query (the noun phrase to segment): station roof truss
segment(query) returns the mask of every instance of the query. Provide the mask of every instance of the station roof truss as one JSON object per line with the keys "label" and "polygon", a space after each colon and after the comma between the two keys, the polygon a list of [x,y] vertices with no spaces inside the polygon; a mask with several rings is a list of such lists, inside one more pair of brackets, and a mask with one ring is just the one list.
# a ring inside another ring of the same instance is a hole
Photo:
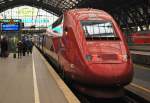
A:
{"label": "station roof truss", "polygon": [[69,9],[76,8],[92,8],[104,10],[110,13],[120,25],[122,27],[120,28],[130,29],[134,27],[140,27],[141,31],[143,28],[143,26],[149,28],[150,22],[150,0],[0,0],[0,12],[18,6],[27,5],[35,7],[40,8],[57,16],[59,16],[65,11]]}

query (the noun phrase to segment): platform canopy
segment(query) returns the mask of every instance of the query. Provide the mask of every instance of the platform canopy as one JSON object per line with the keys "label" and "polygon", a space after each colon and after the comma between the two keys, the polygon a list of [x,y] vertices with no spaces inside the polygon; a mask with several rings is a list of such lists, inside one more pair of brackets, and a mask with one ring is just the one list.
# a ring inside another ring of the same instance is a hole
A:
{"label": "platform canopy", "polygon": [[145,28],[149,28],[150,20],[150,0],[0,0],[0,12],[1,12],[10,8],[23,5],[27,5],[36,7],[41,8],[47,11],[59,16],[60,15],[66,10],[74,8],[92,8],[101,9],[106,11],[110,13],[118,22],[122,28],[126,28],[139,27],[141,30]]}

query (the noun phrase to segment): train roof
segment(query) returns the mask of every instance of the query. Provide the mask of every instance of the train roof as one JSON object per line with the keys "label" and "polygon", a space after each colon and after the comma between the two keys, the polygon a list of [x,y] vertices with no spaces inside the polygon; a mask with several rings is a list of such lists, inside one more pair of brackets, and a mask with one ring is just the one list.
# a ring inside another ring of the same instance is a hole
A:
{"label": "train roof", "polygon": [[72,9],[67,11],[66,14],[67,12],[75,16],[78,16],[82,14],[86,14],[89,15],[89,13],[94,14],[96,14],[107,17],[111,19],[112,19],[111,15],[108,13],[102,10],[95,9],[89,8],[83,8],[79,9]]}

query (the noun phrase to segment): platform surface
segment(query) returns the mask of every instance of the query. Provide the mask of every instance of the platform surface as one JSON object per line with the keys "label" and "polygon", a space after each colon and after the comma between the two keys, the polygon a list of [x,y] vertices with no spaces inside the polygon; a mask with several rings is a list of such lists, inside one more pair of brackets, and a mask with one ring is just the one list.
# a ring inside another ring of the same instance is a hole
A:
{"label": "platform surface", "polygon": [[137,84],[145,88],[149,89],[150,92],[150,68],[146,67],[145,67],[141,65],[134,64],[134,76],[133,83]]}
{"label": "platform surface", "polygon": [[26,56],[28,57],[24,57],[21,59],[13,59],[12,57],[6,58],[0,58],[0,103],[34,103],[33,81],[32,70],[32,56]]}
{"label": "platform surface", "polygon": [[150,56],[150,52],[146,51],[132,51],[134,50],[130,51],[132,55],[133,54],[138,55]]}
{"label": "platform surface", "polygon": [[48,70],[47,67],[39,54],[39,52],[34,47],[33,54],[34,55],[26,56],[22,57],[21,59],[15,58],[14,59],[11,55],[9,58],[0,58],[0,103],[68,103],[68,101],[65,96],[64,94]]}
{"label": "platform surface", "polygon": [[126,89],[134,93],[135,94],[136,94],[141,97],[150,102],[150,69],[149,67],[145,67],[141,65],[134,64],[134,77],[132,83],[131,83],[125,87]]}
{"label": "platform surface", "polygon": [[150,44],[148,45],[140,45],[128,46],[130,50],[141,51],[150,51]]}

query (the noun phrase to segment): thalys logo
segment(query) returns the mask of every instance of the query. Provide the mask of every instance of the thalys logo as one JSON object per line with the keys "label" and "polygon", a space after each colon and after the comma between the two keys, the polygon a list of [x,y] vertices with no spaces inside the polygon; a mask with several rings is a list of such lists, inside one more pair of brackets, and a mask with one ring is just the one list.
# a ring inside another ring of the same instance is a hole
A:
{"label": "thalys logo", "polygon": [[97,17],[96,14],[93,14],[89,13],[88,16],[89,14],[89,18],[96,18]]}

